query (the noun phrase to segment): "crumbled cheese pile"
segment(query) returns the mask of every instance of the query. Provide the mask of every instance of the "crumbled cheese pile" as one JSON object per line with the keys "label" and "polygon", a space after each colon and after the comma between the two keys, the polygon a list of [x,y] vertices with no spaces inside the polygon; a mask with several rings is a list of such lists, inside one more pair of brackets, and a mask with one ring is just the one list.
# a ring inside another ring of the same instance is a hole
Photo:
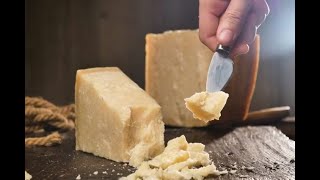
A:
{"label": "crumbled cheese pile", "polygon": [[205,145],[198,143],[188,143],[184,135],[176,138],[169,141],[166,148],[164,149],[163,153],[148,161],[144,161],[138,168],[136,172],[133,173],[126,177],[121,177],[120,180],[160,179],[166,180],[181,179],[189,180],[194,179],[199,180],[209,175],[214,175],[218,176],[220,174],[213,162],[211,161],[208,153],[204,151]]}

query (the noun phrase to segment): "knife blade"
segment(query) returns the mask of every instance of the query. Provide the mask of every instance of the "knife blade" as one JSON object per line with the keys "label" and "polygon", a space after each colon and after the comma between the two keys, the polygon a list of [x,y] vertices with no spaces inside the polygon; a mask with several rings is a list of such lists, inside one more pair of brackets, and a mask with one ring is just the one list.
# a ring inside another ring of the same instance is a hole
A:
{"label": "knife blade", "polygon": [[233,71],[233,61],[229,58],[230,48],[231,47],[221,46],[223,45],[218,45],[216,49],[215,53],[214,53],[210,63],[207,76],[206,89],[207,92],[212,92],[221,91],[226,85],[230,79],[232,75]]}

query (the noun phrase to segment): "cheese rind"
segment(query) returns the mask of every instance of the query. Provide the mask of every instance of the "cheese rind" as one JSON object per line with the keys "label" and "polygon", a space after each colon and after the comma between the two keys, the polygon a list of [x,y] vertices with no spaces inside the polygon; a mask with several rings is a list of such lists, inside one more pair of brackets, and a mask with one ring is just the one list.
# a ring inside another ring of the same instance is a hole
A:
{"label": "cheese rind", "polygon": [[228,94],[222,91],[217,91],[219,92],[211,92],[213,93],[204,92],[196,93],[190,97],[185,99],[187,109],[188,109],[193,113],[193,117],[200,120],[207,122],[213,120],[219,120],[222,111],[226,103],[229,96]]}
{"label": "cheese rind", "polygon": [[118,68],[114,67],[107,67],[103,68],[94,68],[81,70],[77,70],[75,92],[76,116],[75,126],[76,134],[76,149],[119,162],[128,162],[133,166],[138,166],[143,161],[151,158],[162,152],[164,148],[164,124],[162,120],[161,108],[157,102],[152,98]]}
{"label": "cheese rind", "polygon": [[[214,164],[210,159],[208,153],[204,151],[205,145],[198,143],[188,143],[184,135],[183,135],[169,141],[167,146],[164,151],[153,159],[148,161],[143,162],[138,168],[137,171],[129,175],[130,176],[120,178],[120,180],[127,180],[150,179],[168,180],[177,179],[185,180],[198,179],[202,179],[210,174],[215,175],[219,175],[219,172],[216,168]],[[178,154],[187,154],[183,159],[175,157],[183,157]]]}

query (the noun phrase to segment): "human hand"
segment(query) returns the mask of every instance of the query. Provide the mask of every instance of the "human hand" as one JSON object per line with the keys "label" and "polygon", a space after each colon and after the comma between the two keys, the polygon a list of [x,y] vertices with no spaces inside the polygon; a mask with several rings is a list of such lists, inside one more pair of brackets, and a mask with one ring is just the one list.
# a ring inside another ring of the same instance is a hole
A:
{"label": "human hand", "polygon": [[256,35],[257,29],[264,21],[270,11],[266,0],[199,0],[199,37],[202,43],[204,44],[213,51],[217,48],[217,44],[221,44],[224,46],[232,46],[232,49],[230,55],[232,57],[242,54],[246,54],[249,50],[249,46],[254,40]]}

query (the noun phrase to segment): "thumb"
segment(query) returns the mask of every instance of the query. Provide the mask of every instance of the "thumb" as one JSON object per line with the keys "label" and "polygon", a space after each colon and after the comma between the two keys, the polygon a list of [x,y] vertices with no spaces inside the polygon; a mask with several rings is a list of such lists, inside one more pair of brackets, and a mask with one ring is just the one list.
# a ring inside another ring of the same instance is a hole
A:
{"label": "thumb", "polygon": [[252,5],[253,1],[254,0],[231,0],[230,3],[225,12],[221,17],[217,31],[217,38],[219,43],[225,46],[231,46],[236,40],[241,31],[242,27],[246,20],[247,15],[248,15]]}

